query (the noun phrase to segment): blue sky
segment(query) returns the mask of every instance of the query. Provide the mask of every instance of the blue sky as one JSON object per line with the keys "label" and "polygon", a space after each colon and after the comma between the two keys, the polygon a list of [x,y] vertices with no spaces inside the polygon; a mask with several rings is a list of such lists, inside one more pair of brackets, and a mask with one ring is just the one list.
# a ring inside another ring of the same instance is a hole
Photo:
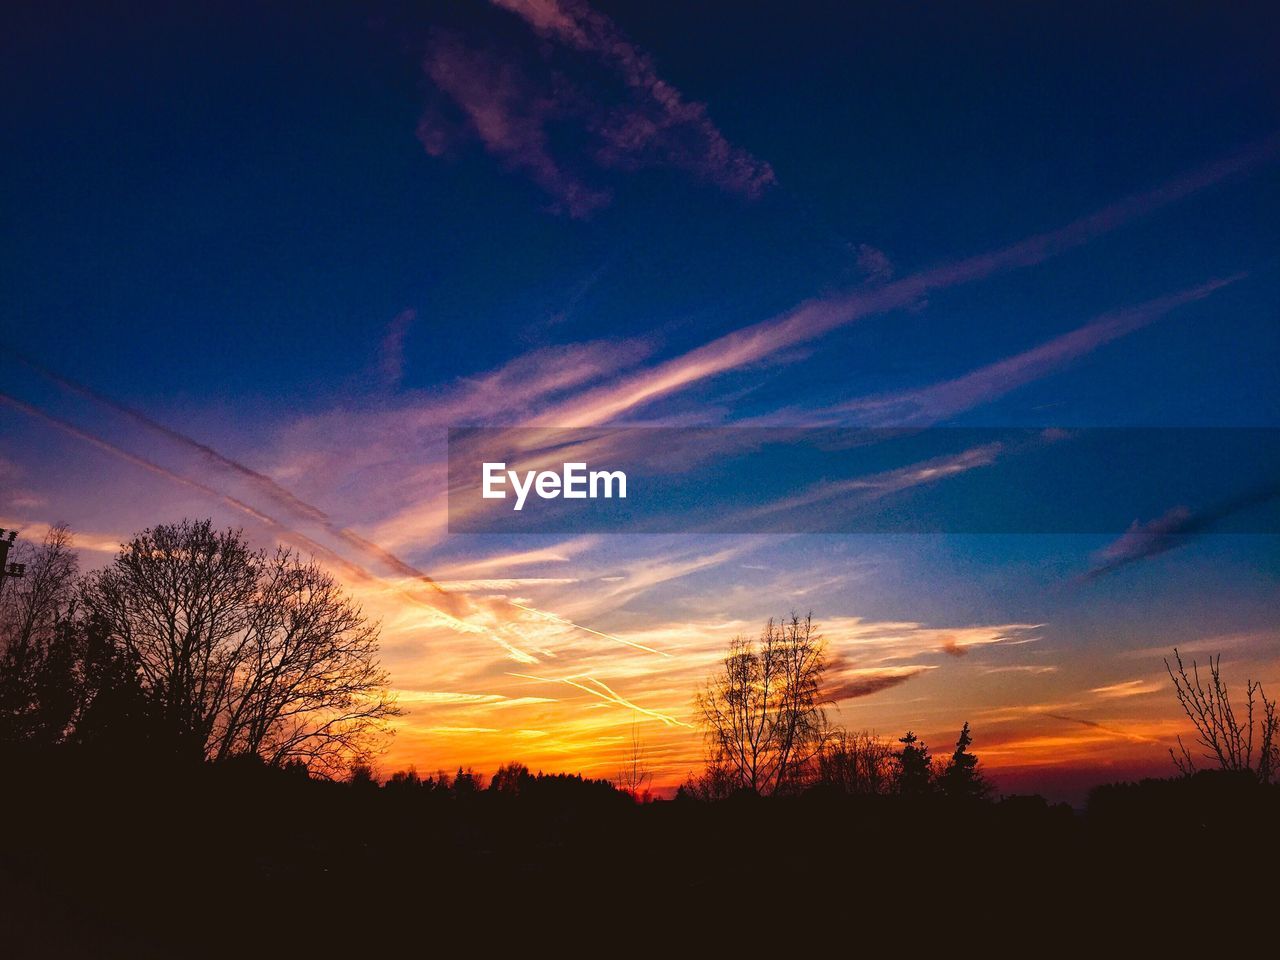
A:
{"label": "blue sky", "polygon": [[[112,539],[155,521],[202,514],[354,564],[374,579],[353,584],[385,618],[392,675],[408,694],[432,694],[407,719],[397,759],[484,760],[511,743],[512,725],[439,720],[450,695],[508,696],[503,646],[467,646],[483,632],[565,672],[572,656],[628,700],[677,716],[726,625],[811,606],[850,670],[923,668],[889,689],[845,706],[858,718],[881,703],[886,730],[917,721],[941,735],[975,712],[1020,703],[1024,720],[991,720],[995,758],[1013,770],[1046,749],[1035,704],[1060,703],[1126,734],[1070,748],[1079,766],[1158,764],[1175,719],[1163,694],[1092,694],[1114,683],[1147,682],[1160,666],[1125,652],[1223,638],[1245,666],[1278,682],[1275,538],[1193,536],[1175,513],[1143,515],[1127,543],[1113,537],[450,537],[441,528],[443,431],[461,425],[796,422],[834,415],[859,425],[886,400],[926,405],[929,424],[983,426],[1280,426],[1280,76],[1277,15],[1264,4],[697,4],[498,0],[493,3],[146,6],[122,14],[83,4],[6,12],[0,54],[6,97],[1,165],[4,392],[21,403],[0,408],[5,523],[31,529],[65,519],[84,534],[86,564],[104,562]],[[612,636],[696,637],[678,670],[624,664],[495,611],[512,598]],[[419,622],[395,605],[397,571],[334,533],[347,527],[439,579],[461,579],[475,631]],[[608,764],[611,728],[578,720],[579,690],[527,725],[563,746],[537,753],[547,765]],[[16,361],[21,354],[270,478],[272,488]],[[857,622],[879,624],[904,650],[901,662],[857,661]],[[985,630],[1006,640],[938,659],[935,630]],[[978,664],[1010,638],[1034,635],[1043,660]],[[333,522],[318,530],[281,507],[281,490],[319,507]],[[663,756],[673,777],[697,751],[679,728]],[[1082,585],[1083,571],[1130,553],[1137,560]],[[938,714],[915,714],[892,699],[916,689]],[[499,730],[472,741],[439,729]],[[1227,277],[1221,290],[1176,299]]]}

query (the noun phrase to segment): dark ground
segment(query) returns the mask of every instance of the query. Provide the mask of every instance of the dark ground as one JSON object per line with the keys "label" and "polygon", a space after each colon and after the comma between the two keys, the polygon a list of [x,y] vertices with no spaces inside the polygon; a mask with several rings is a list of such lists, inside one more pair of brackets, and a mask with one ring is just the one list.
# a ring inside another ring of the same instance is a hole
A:
{"label": "dark ground", "polygon": [[781,933],[792,943],[867,943],[871,932],[918,946],[927,931],[973,947],[1027,923],[1055,942],[1093,928],[1133,932],[1184,923],[1222,902],[1233,914],[1269,923],[1248,904],[1254,895],[1276,904],[1273,872],[1280,840],[1280,791],[1221,776],[1099,788],[1083,814],[1027,796],[971,805],[887,797],[845,797],[821,793],[776,800],[740,798],[710,804],[679,800],[638,805],[604,785],[567,778],[527,779],[515,795],[324,783],[250,764],[161,769],[65,752],[5,757],[0,785],[0,957],[179,957],[367,955],[410,943],[415,955],[443,951],[448,943],[597,952],[621,943],[658,950],[701,936],[762,938]]}

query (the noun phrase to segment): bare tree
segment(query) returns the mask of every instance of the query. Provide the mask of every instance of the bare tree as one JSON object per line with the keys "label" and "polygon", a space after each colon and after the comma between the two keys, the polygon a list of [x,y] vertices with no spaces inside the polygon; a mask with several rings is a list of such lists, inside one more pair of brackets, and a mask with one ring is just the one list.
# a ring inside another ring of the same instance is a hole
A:
{"label": "bare tree", "polygon": [[[1243,719],[1238,719],[1220,670],[1221,656],[1209,658],[1209,678],[1207,683],[1203,681],[1194,660],[1189,674],[1176,648],[1174,652],[1175,667],[1165,660],[1166,669],[1174,685],[1177,699],[1196,730],[1196,741],[1207,751],[1202,755],[1223,770],[1251,773],[1260,783],[1270,783],[1280,761],[1280,742],[1277,737],[1276,700],[1267,698],[1260,682],[1246,679],[1245,713]],[[1169,750],[1174,763],[1185,776],[1196,770],[1195,760],[1179,735],[1177,752]]]}
{"label": "bare tree", "polygon": [[838,728],[825,737],[815,759],[815,778],[819,783],[829,785],[847,794],[880,794],[889,792],[894,780],[894,751],[891,745],[873,732],[865,730],[856,732]]}
{"label": "bare tree", "polygon": [[353,761],[366,761],[373,737],[397,711],[386,692],[388,677],[377,662],[379,632],[339,588],[332,576],[312,561],[304,561],[288,549],[279,549],[261,564],[246,655],[231,688],[228,707],[216,728],[218,758],[245,753],[257,754],[276,766],[301,759],[315,772],[330,773]]}
{"label": "bare tree", "polygon": [[0,600],[0,655],[17,662],[50,640],[59,617],[67,613],[73,601],[79,563],[72,549],[72,537],[66,524],[58,524],[48,530],[38,548],[20,541],[13,555],[27,567],[23,577],[10,580]]}
{"label": "bare tree", "polygon": [[300,760],[315,772],[329,776],[351,762],[366,762],[373,739],[397,711],[385,691],[387,676],[377,663],[378,631],[320,567],[283,548],[270,555],[251,549],[238,531],[216,531],[208,520],[149,528],[123,547],[111,566],[89,578],[82,591],[85,604],[137,664],[145,686],[180,750],[212,760],[252,753],[277,766]]}
{"label": "bare tree", "polygon": [[79,652],[73,617],[78,564],[68,526],[60,524],[51,528],[37,547],[20,541],[14,555],[27,566],[23,578],[11,578],[0,598],[0,739],[55,741],[64,739],[80,705],[76,680]]}
{"label": "bare tree", "polygon": [[642,798],[652,778],[652,774],[648,767],[645,748],[640,738],[637,723],[633,721],[631,730],[630,749],[614,780],[615,786],[638,799]]}
{"label": "bare tree", "polygon": [[696,700],[708,742],[710,766],[727,770],[741,788],[764,795],[777,793],[799,782],[801,773],[820,747],[825,718],[819,698],[825,663],[824,645],[809,616],[803,619],[794,615],[780,622],[770,619],[757,640],[735,638],[725,659]]}
{"label": "bare tree", "polygon": [[526,765],[517,761],[513,761],[500,765],[494,774],[487,789],[493,792],[509,796],[518,796],[532,780],[530,772]]}
{"label": "bare tree", "polygon": [[218,532],[209,521],[185,521],[176,525],[162,525],[144,531],[123,547],[110,566],[89,578],[82,592],[86,607],[108,624],[115,640],[127,650],[135,663],[170,735],[180,750],[197,755],[207,754],[220,715],[227,709],[237,675],[250,653],[252,623],[261,561],[237,531]]}

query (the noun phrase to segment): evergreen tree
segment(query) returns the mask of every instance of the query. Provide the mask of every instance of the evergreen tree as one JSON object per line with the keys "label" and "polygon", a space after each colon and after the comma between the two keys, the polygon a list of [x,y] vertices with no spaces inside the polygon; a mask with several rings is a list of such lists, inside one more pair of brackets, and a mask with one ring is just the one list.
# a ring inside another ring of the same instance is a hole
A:
{"label": "evergreen tree", "polygon": [[928,748],[911,730],[898,740],[903,746],[896,756],[898,761],[897,782],[898,792],[904,795],[919,796],[929,793],[931,787],[931,759]]}
{"label": "evergreen tree", "polygon": [[135,752],[142,750],[166,751],[171,745],[167,742],[157,707],[144,690],[137,669],[125,650],[114,642],[108,626],[98,618],[90,616],[81,620],[80,692],[72,739],[76,742],[101,750]]}
{"label": "evergreen tree", "polygon": [[984,798],[990,790],[989,785],[979,770],[978,757],[969,751],[972,741],[969,724],[965,722],[958,738],[954,752],[939,778],[939,784],[944,794],[950,798],[962,800],[974,800]]}

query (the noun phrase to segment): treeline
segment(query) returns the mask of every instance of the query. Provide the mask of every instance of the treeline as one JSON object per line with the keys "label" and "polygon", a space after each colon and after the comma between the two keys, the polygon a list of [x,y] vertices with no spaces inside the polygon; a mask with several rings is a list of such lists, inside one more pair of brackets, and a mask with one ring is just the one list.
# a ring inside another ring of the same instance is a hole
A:
{"label": "treeline", "polygon": [[161,758],[216,761],[251,755],[272,766],[302,765],[315,775],[334,776],[368,757],[397,709],[386,693],[387,676],[378,664],[378,630],[321,566],[287,549],[254,550],[238,530],[217,530],[209,520],[184,522],[146,529],[127,542],[107,567],[82,576],[66,526],[53,527],[38,545],[18,544],[24,575],[7,579],[0,594],[0,743],[36,749],[68,745],[117,754],[146,754]]}
{"label": "treeline", "polygon": [[953,800],[971,802],[986,799],[993,789],[971,747],[973,740],[968,722],[964,723],[949,759],[939,761],[914,731],[906,731],[895,747],[871,731],[852,731],[830,723],[825,709],[827,660],[825,644],[811,617],[770,619],[756,638],[734,637],[724,658],[694,700],[706,739],[708,764],[702,774],[689,778],[680,788],[681,795],[704,800],[724,799],[737,793],[776,797],[818,789],[844,794],[921,796],[939,794]]}
{"label": "treeline", "polygon": [[[933,759],[925,742],[908,730],[894,747],[869,731],[853,732],[831,723],[827,714],[827,650],[812,618],[794,615],[768,621],[756,638],[737,637],[694,701],[708,750],[705,770],[681,786],[682,795],[702,799],[720,799],[740,793],[764,796],[789,796],[815,789],[851,795],[941,796],[970,803],[987,798],[993,789],[971,748],[974,737],[965,721],[949,759]],[[1175,770],[1186,780],[1203,770],[1228,774],[1235,780],[1269,786],[1280,769],[1280,717],[1275,700],[1267,697],[1261,683],[1247,678],[1242,699],[1233,702],[1221,670],[1221,657],[1211,657],[1204,672],[1193,659],[1188,668],[1176,649],[1165,664],[1177,701],[1195,731],[1194,747],[1177,738],[1177,750],[1169,750]]]}
{"label": "treeline", "polygon": [[[436,949],[439,929],[502,944],[511,929],[564,930],[565,941],[577,943],[596,920],[613,930],[653,930],[676,911],[685,930],[731,918],[769,926],[802,915],[805,939],[846,931],[851,922],[910,922],[917,903],[941,903],[972,890],[998,890],[1001,907],[1051,905],[1060,922],[1069,906],[1132,909],[1132,888],[1176,899],[1206,876],[1246,876],[1275,849],[1280,821],[1280,791],[1240,775],[1212,774],[1098,790],[1083,814],[1030,797],[955,804],[939,795],[850,794],[818,787],[765,797],[741,791],[714,803],[689,799],[639,804],[605,781],[531,773],[516,763],[489,780],[472,772],[417,777],[408,771],[379,783],[365,772],[345,781],[316,780],[299,767],[275,768],[251,756],[170,767],[56,749],[1,767],[8,776],[0,798],[0,819],[8,826],[0,862],[0,952],[7,956],[225,957],[231,955],[364,955],[372,928],[387,928],[373,943],[404,941],[406,952]],[[4,939],[25,926],[25,948]],[[61,937],[68,941],[57,954],[47,948]]]}
{"label": "treeline", "polygon": [[[788,780],[770,792],[770,796],[822,791],[851,796],[899,796],[910,797],[937,796],[966,803],[989,799],[993,791],[993,783],[981,772],[979,759],[970,749],[973,740],[968,723],[964,723],[952,752],[946,759],[932,757],[928,746],[911,730],[898,739],[896,747],[872,731],[851,731],[838,727],[825,731],[811,753]],[[678,796],[701,800],[724,800],[740,793],[759,794],[763,792],[743,783],[741,776],[730,764],[713,760],[702,773],[686,780],[678,789]]]}
{"label": "treeline", "polygon": [[[185,521],[146,529],[124,544],[107,567],[82,576],[66,526],[53,527],[39,544],[20,543],[14,556],[23,574],[0,581],[0,744],[42,749],[62,746],[190,761],[222,761],[251,756],[270,767],[296,767],[323,778],[373,779],[367,767],[398,713],[378,658],[378,630],[322,567],[288,549],[255,550],[238,530],[217,530],[209,520]],[[757,637],[737,637],[694,700],[695,712],[705,734],[706,766],[680,786],[680,797],[716,801],[740,794],[782,798],[816,790],[848,795],[941,796],[966,803],[989,799],[993,789],[973,750],[973,733],[965,722],[949,755],[937,758],[912,730],[891,744],[871,732],[847,730],[829,720],[828,650],[810,615],[768,620]],[[1183,777],[1205,765],[1270,783],[1280,765],[1280,718],[1259,683],[1247,681],[1243,703],[1233,704],[1216,658],[1203,676],[1194,660],[1188,669],[1176,651],[1168,672],[1179,703],[1193,726],[1198,750],[1179,741],[1173,760]],[[616,789],[642,800],[652,779],[634,726],[631,756],[612,780]],[[396,774],[394,785],[457,792],[480,789],[478,774],[461,771],[453,778]],[[529,778],[504,767],[494,781],[509,793]]]}
{"label": "treeline", "polygon": [[688,928],[784,931],[800,947],[825,932],[837,934],[844,949],[860,924],[913,924],[922,903],[964,904],[969,891],[998,890],[1005,910],[1045,909],[1059,926],[1069,907],[1132,912],[1133,889],[1182,898],[1212,878],[1247,876],[1280,844],[1280,788],[1267,784],[1274,770],[1274,705],[1251,683],[1234,711],[1215,661],[1206,678],[1178,664],[1172,672],[1202,747],[1220,770],[1095,790],[1083,814],[1036,797],[992,797],[965,724],[951,753],[937,759],[913,732],[893,741],[831,725],[826,714],[826,654],[812,621],[795,617],[767,624],[757,638],[735,641],[696,700],[707,743],[707,767],[683,786],[674,802],[633,803],[649,779],[638,735],[629,761],[611,782],[505,764],[490,777],[474,770],[376,777],[368,761],[392,709],[376,657],[377,631],[322,570],[288,552],[253,551],[238,533],[190,521],[139,533],[102,572],[81,576],[63,528],[23,552],[26,576],[5,582],[0,603],[0,823],[0,956],[138,957],[364,955],[399,934],[415,952],[431,949],[439,929],[504,948],[512,930],[549,930],[577,944],[591,923],[630,940],[668,914]]}

